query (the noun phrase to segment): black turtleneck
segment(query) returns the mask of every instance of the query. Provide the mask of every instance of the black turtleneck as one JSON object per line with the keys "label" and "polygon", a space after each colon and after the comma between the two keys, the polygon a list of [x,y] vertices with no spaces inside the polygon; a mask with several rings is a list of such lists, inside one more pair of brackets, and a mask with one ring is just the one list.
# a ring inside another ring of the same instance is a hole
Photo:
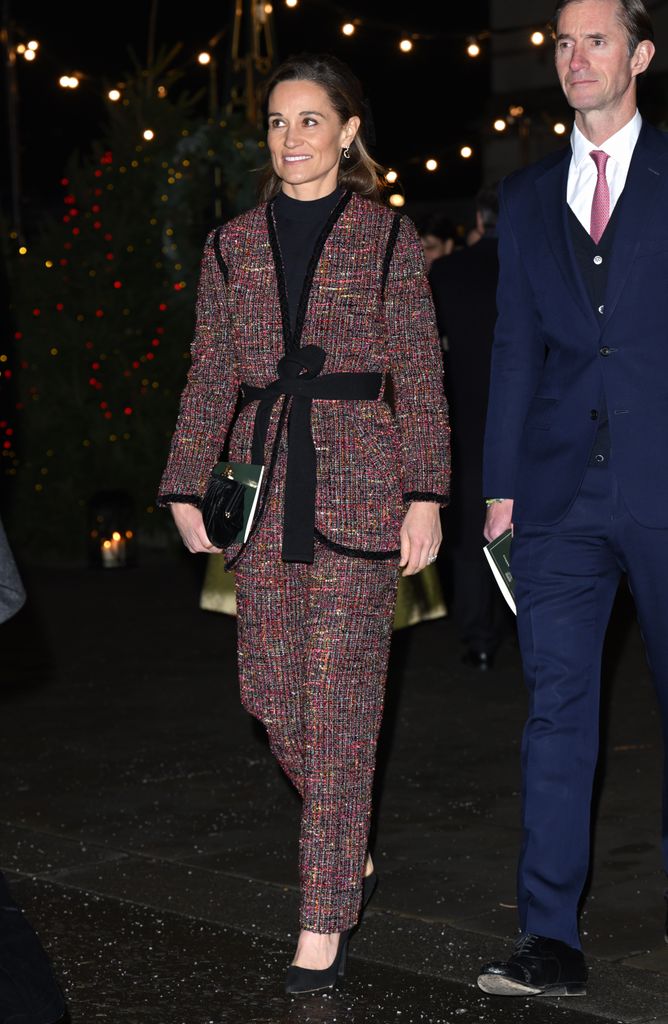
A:
{"label": "black turtleneck", "polygon": [[287,289],[291,328],[294,332],[298,309],[306,273],[316,243],[331,213],[344,193],[344,189],[339,188],[325,197],[310,201],[294,199],[280,191],[273,202],[273,207],[279,244]]}

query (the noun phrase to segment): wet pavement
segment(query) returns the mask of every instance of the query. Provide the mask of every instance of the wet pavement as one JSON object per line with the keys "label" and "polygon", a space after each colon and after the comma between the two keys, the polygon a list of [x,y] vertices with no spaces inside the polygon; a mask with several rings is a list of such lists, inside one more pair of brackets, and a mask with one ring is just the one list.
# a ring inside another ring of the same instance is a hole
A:
{"label": "wet pavement", "polygon": [[273,762],[261,730],[238,705],[233,620],[197,609],[202,563],[177,557],[128,571],[34,570],[25,573],[31,603],[3,629],[0,703],[3,719],[3,772],[0,784],[0,864],[47,947],[67,994],[73,1024],[220,1024],[249,1022],[447,1024],[668,1021],[668,950],[663,939],[665,881],[659,851],[661,749],[657,714],[639,636],[623,595],[610,632],[601,771],[592,877],[582,922],[591,973],[588,996],[577,999],[492,999],[474,987],[479,964],[507,949],[515,927],[514,870],[519,839],[518,746],[525,705],[516,647],[509,638],[492,673],[464,668],[451,623],[442,619],[396,634],[379,762],[373,850],[382,883],[351,946],[346,982],[332,994],[293,998],[282,994],[282,978],[293,951],[297,925],[296,868],[299,802]]}

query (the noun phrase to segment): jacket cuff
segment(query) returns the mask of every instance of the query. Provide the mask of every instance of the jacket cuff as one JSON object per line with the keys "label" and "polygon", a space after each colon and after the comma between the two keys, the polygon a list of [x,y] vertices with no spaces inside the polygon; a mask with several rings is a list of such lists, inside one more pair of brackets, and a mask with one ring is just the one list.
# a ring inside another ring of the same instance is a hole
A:
{"label": "jacket cuff", "polygon": [[183,503],[190,504],[198,508],[200,507],[202,499],[199,495],[163,494],[156,499],[156,505],[159,507],[166,507],[175,503]]}
{"label": "jacket cuff", "polygon": [[449,495],[445,495],[429,492],[411,491],[403,494],[403,500],[405,504],[412,502],[434,502],[444,507],[449,504]]}

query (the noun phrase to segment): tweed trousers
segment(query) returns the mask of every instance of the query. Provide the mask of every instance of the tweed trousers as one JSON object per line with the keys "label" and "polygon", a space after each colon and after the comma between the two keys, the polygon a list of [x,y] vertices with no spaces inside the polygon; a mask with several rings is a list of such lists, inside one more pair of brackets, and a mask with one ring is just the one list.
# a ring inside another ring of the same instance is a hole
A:
{"label": "tweed trousers", "polygon": [[301,928],[320,933],[340,932],[356,924],[359,915],[368,839],[376,749],[381,720],[398,575],[397,560],[377,561],[343,555],[317,542],[313,564],[283,562],[281,558],[282,516],[276,510],[283,507],[279,471],[272,506],[236,571],[239,670],[242,705],[266,727],[272,752],[303,799],[300,838]]}

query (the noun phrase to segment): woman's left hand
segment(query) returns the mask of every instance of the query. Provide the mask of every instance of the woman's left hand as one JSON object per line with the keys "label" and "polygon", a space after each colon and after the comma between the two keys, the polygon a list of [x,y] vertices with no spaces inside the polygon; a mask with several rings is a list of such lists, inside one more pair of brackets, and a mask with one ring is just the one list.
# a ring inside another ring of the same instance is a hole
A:
{"label": "woman's left hand", "polygon": [[442,534],[438,504],[434,502],[417,502],[412,502],[406,515],[401,530],[401,551],[400,564],[404,576],[416,574],[426,567],[431,561],[435,561],[442,539]]}

